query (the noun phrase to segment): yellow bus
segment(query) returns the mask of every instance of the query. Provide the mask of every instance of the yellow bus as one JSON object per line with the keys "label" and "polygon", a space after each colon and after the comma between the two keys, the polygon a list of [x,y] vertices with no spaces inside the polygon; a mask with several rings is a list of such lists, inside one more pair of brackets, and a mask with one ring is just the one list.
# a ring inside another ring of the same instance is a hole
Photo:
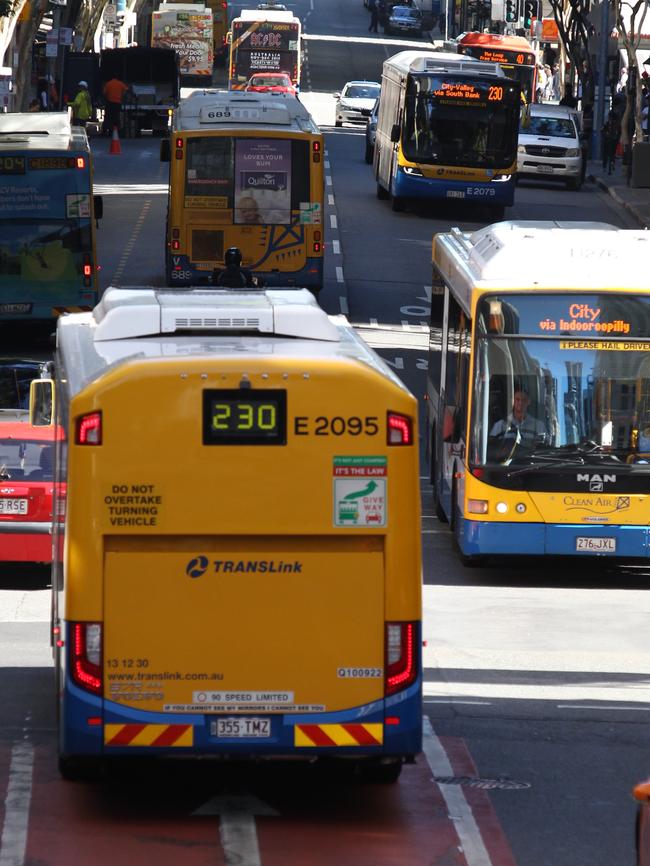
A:
{"label": "yellow bus", "polygon": [[601,223],[505,222],[466,234],[457,229],[434,236],[430,345],[427,385],[428,433],[434,499],[440,519],[449,522],[465,563],[478,564],[488,555],[525,555],[600,556],[626,562],[650,557],[647,505],[650,474],[650,293],[646,272],[650,241],[647,232],[617,229]]}
{"label": "yellow bus", "polygon": [[162,140],[161,159],[170,162],[165,258],[167,284],[173,287],[208,284],[215,267],[222,267],[225,250],[235,245],[242,251],[244,265],[268,286],[297,286],[319,291],[323,280],[323,204],[324,200],[323,137],[307,110],[295,97],[288,95],[217,91],[198,91],[181,102],[174,115],[170,139]]}
{"label": "yellow bus", "polygon": [[60,724],[60,767],[65,776],[83,775],[98,758],[134,755],[182,755],[328,757],[354,758],[368,777],[391,782],[421,748],[421,581],[417,403],[402,383],[342,318],[328,317],[308,290],[245,291],[109,289],[93,312],[62,317],[57,330],[55,421],[63,431],[56,460],[57,490],[69,492],[66,509],[64,554],[53,570],[53,624]]}

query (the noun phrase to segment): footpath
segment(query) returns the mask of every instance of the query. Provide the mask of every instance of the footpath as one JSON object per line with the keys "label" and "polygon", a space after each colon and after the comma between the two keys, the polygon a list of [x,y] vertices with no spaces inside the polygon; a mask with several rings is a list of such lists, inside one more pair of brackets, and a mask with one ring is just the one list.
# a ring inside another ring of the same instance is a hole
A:
{"label": "footpath", "polygon": [[625,169],[620,159],[617,159],[615,169],[611,175],[604,171],[600,162],[593,160],[588,161],[587,178],[606,192],[629,212],[637,222],[640,228],[646,229],[650,227],[650,188],[634,188],[626,184]]}

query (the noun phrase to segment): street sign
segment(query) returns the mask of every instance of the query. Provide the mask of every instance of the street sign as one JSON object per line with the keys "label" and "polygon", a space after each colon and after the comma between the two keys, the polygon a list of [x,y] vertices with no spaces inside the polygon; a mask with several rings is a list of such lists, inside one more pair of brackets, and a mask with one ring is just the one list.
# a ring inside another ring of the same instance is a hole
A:
{"label": "street sign", "polygon": [[58,46],[59,32],[58,28],[52,28],[48,33],[46,37],[46,46],[45,57],[57,57],[58,53]]}

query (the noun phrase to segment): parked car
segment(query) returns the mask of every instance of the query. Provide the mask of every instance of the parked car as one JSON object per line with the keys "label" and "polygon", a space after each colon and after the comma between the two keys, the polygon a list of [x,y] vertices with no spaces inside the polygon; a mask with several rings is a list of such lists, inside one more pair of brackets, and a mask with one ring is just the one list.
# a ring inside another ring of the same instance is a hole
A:
{"label": "parked car", "polygon": [[384,31],[386,34],[407,35],[421,37],[423,30],[423,20],[421,11],[413,6],[394,6],[384,26]]}
{"label": "parked car", "polygon": [[552,179],[563,181],[570,189],[579,190],[584,177],[583,150],[574,110],[567,107],[541,104],[531,104],[523,109],[518,140],[517,177]]}
{"label": "parked car", "polygon": [[381,86],[378,82],[364,81],[353,81],[346,83],[342,91],[333,95],[337,100],[335,108],[335,126],[341,127],[344,122],[355,123],[366,123],[368,118],[364,111],[369,112],[379,96]]}
{"label": "parked car", "polygon": [[[33,427],[29,423],[0,421],[0,561],[21,562],[52,562],[52,540],[51,529],[54,501],[54,452],[56,438],[62,438],[62,431],[54,427]],[[63,508],[59,505],[59,513],[63,518]]]}
{"label": "parked car", "polygon": [[377,124],[379,105],[379,99],[377,99],[373,107],[368,114],[368,120],[366,128],[365,143],[365,160],[369,165],[373,162],[376,137]]}
{"label": "parked car", "polygon": [[273,73],[266,72],[253,74],[246,85],[245,90],[251,92],[276,93],[288,93],[295,96],[297,92],[293,84],[289,75],[285,73]]}

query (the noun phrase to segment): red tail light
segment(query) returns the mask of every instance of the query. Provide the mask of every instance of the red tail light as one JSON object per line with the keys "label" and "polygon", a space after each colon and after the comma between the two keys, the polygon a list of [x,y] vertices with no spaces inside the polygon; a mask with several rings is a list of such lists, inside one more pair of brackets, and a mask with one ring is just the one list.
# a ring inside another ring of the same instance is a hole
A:
{"label": "red tail light", "polygon": [[77,622],[71,624],[71,636],[72,640],[71,653],[71,672],[72,678],[76,684],[85,690],[101,695],[102,685],[102,669],[101,665],[102,645],[102,627],[100,623],[91,623]]}
{"label": "red tail light", "polygon": [[175,159],[182,159],[184,154],[184,143],[182,138],[178,137],[175,141]]}
{"label": "red tail light", "polygon": [[387,422],[387,445],[413,445],[413,428],[412,419],[408,416],[402,415],[397,413],[389,412]]}
{"label": "red tail light", "polygon": [[76,420],[76,434],[75,443],[81,445],[102,445],[102,417],[101,412],[95,412],[82,416]]}
{"label": "red tail light", "polygon": [[406,688],[414,682],[417,676],[417,664],[415,647],[416,635],[416,624],[412,622],[386,622],[385,654],[385,694],[389,695]]}
{"label": "red tail light", "polygon": [[76,167],[79,169],[84,169],[86,166],[86,162],[84,157],[77,157],[76,160]]}

